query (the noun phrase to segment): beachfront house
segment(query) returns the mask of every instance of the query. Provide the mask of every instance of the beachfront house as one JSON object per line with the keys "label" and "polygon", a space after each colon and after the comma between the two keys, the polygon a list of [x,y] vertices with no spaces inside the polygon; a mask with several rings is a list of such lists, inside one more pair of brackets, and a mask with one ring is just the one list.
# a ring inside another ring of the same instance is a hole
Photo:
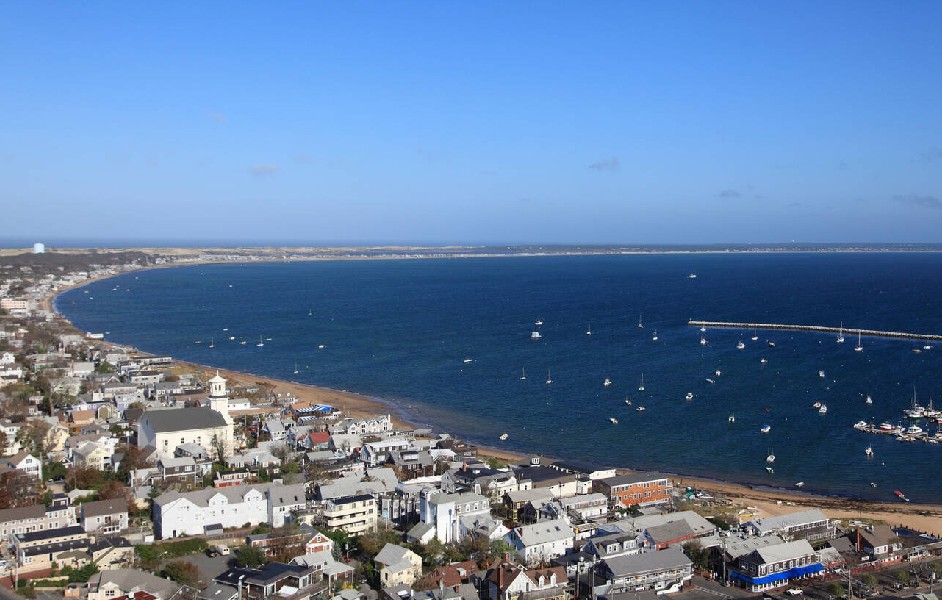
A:
{"label": "beachfront house", "polygon": [[811,545],[807,540],[802,539],[795,541],[758,548],[740,557],[729,573],[730,580],[742,587],[754,592],[758,592],[787,585],[792,581],[822,574],[824,569]]}
{"label": "beachfront house", "polygon": [[754,536],[778,535],[790,540],[801,539],[812,541],[830,539],[834,537],[836,526],[819,509],[812,509],[771,517],[754,519],[746,523],[745,529]]}
{"label": "beachfront house", "polygon": [[671,501],[672,483],[668,476],[656,473],[637,473],[593,480],[593,492],[604,494],[613,506],[646,506],[665,503]]}

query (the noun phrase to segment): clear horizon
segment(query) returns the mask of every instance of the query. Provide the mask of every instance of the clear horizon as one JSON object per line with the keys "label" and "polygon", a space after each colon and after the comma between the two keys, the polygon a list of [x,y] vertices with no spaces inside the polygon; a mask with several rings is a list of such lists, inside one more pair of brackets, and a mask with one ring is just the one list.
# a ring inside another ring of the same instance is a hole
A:
{"label": "clear horizon", "polygon": [[281,3],[274,6],[209,2],[188,6],[5,3],[0,8],[0,75],[5,83],[0,99],[0,194],[8,238],[56,244],[56,240],[165,240],[173,243],[261,245],[591,245],[933,243],[942,224],[942,54],[937,29],[942,20],[942,4],[924,0],[904,4],[874,1],[769,5],[744,2],[582,3]]}

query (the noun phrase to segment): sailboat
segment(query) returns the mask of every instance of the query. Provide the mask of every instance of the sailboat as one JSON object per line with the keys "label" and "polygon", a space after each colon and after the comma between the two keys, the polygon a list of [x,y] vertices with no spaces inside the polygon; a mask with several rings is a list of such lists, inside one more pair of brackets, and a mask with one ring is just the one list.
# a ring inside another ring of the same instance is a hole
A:
{"label": "sailboat", "polygon": [[295,374],[299,374],[298,364],[296,361],[295,366],[295,368],[293,372]]}
{"label": "sailboat", "polygon": [[658,339],[658,335],[656,330],[654,330],[654,332],[652,336],[652,341],[657,341]]}
{"label": "sailboat", "polygon": [[770,446],[770,448],[766,459],[767,463],[774,463],[776,458],[773,451]]}
{"label": "sailboat", "polygon": [[641,379],[640,384],[638,390],[640,391],[644,391],[645,389],[644,385],[643,372],[641,375]]}
{"label": "sailboat", "polygon": [[262,336],[260,336],[260,341],[255,345],[258,347],[264,347],[264,342]]}
{"label": "sailboat", "polygon": [[610,378],[606,377],[604,380],[603,385],[606,387],[608,387],[612,385],[612,382]]}
{"label": "sailboat", "polygon": [[525,368],[522,368],[522,373],[519,379],[522,380],[526,380],[526,377]]}
{"label": "sailboat", "polygon": [[215,347],[214,342],[214,338],[215,337],[211,338],[211,342],[208,347],[210,348],[214,348]]}
{"label": "sailboat", "polygon": [[548,373],[547,378],[545,383],[548,385],[552,384],[553,380],[552,381],[550,369],[548,369]]}
{"label": "sailboat", "polygon": [[639,314],[638,328],[642,328],[644,327],[641,314]]}
{"label": "sailboat", "polygon": [[757,329],[754,329],[754,333],[752,337],[751,338],[752,341],[756,341],[759,339],[757,333]]}
{"label": "sailboat", "polygon": [[745,345],[743,341],[741,339],[737,344],[737,349],[741,350],[745,348]]}
{"label": "sailboat", "polygon": [[857,346],[853,349],[857,352],[859,352],[863,350],[860,339],[860,332],[858,329],[858,341]]}
{"label": "sailboat", "polygon": [[836,340],[837,343],[844,343],[845,339],[842,332],[842,321],[840,324],[839,330],[839,334]]}
{"label": "sailboat", "polygon": [[730,414],[728,418],[728,422],[731,423],[735,423],[735,415],[731,414]]}
{"label": "sailboat", "polygon": [[591,326],[591,322],[588,322],[587,327],[586,334],[587,336],[591,336],[592,335]]}

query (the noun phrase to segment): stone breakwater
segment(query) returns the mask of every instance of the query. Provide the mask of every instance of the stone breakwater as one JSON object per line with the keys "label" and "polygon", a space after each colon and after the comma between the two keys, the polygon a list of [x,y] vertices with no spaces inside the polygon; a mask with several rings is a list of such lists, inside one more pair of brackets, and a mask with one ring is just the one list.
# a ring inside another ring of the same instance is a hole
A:
{"label": "stone breakwater", "polygon": [[885,331],[865,329],[815,325],[787,324],[734,322],[690,320],[687,325],[698,327],[733,329],[805,331],[831,333],[839,333],[864,336],[909,339],[927,341],[942,341],[942,334],[931,334],[904,332]]}

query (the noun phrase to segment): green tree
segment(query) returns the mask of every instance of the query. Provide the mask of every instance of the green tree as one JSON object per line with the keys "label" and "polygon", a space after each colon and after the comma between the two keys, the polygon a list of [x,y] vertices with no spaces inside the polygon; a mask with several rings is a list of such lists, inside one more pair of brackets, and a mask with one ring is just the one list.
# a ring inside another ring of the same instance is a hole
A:
{"label": "green tree", "polygon": [[262,566],[266,561],[266,557],[264,553],[261,549],[246,545],[240,547],[237,551],[237,559],[240,566],[250,568],[256,568]]}
{"label": "green tree", "polygon": [[841,583],[837,582],[832,582],[828,587],[829,594],[836,597],[840,597],[844,596],[845,592],[845,588]]}
{"label": "green tree", "polygon": [[378,531],[361,534],[358,538],[358,546],[363,557],[371,561],[382,549],[388,543],[397,544],[401,544],[402,540],[402,535],[398,532],[394,530],[382,530]]}
{"label": "green tree", "polygon": [[860,581],[866,586],[870,588],[874,588],[877,584],[877,579],[874,574],[870,573],[866,573],[860,577]]}
{"label": "green tree", "polygon": [[164,568],[163,572],[165,576],[178,583],[191,587],[196,588],[200,587],[199,570],[193,563],[186,561],[174,561],[167,564]]}
{"label": "green tree", "polygon": [[704,569],[708,568],[709,551],[702,546],[699,541],[694,540],[683,545],[683,552],[694,564],[696,568]]}
{"label": "green tree", "polygon": [[908,585],[911,579],[910,573],[906,570],[899,570],[895,572],[895,576],[898,582],[904,585]]}

